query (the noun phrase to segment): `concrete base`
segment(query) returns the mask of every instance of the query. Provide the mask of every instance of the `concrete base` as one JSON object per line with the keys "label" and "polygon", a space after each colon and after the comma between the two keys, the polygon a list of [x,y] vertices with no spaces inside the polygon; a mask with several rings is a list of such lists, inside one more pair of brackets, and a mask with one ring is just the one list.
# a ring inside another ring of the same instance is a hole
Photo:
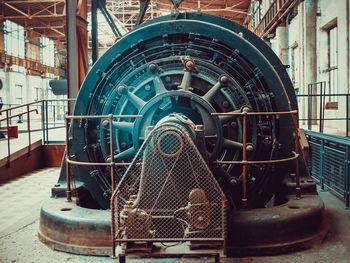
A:
{"label": "concrete base", "polygon": [[[324,204],[317,194],[313,195],[304,195],[299,201],[294,196],[290,196],[289,201],[282,205],[269,208],[236,211],[229,216],[228,223],[228,237],[226,249],[228,256],[261,255],[282,253],[308,247],[324,238],[327,231],[324,220]],[[83,208],[76,205],[72,202],[68,202],[63,198],[50,198],[43,206],[41,210],[39,236],[41,241],[53,249],[77,254],[92,255],[111,255],[112,247],[110,226],[111,222],[110,211]]]}
{"label": "concrete base", "polygon": [[112,248],[111,233],[110,229],[111,221],[110,211],[105,210],[89,209],[78,206],[73,202],[67,202],[65,198],[51,198],[42,205],[40,216],[40,226],[38,234],[41,241],[50,247],[55,250],[63,251],[75,254],[90,255],[108,256],[112,254]]}
{"label": "concrete base", "polygon": [[296,199],[294,195],[289,196],[289,201],[282,205],[276,207],[237,211],[232,214],[229,219],[229,231],[227,245],[227,252],[228,256],[239,256],[280,254],[311,247],[316,243],[320,243],[324,238],[327,233],[328,229],[324,214],[325,208],[322,199],[316,194],[312,195],[303,195],[301,199]]}

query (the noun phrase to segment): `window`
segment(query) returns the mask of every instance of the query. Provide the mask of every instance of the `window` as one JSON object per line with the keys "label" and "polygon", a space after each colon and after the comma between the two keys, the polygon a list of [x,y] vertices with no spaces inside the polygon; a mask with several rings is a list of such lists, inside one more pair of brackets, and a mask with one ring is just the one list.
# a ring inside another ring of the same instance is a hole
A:
{"label": "window", "polygon": [[[328,60],[329,82],[329,91],[328,89],[329,94],[337,94],[339,93],[338,88],[338,28],[339,27],[335,26],[331,28],[330,28],[328,32]],[[334,96],[329,96],[329,101],[337,102],[338,101],[338,97]]]}
{"label": "window", "polygon": [[[9,20],[5,20],[4,23],[4,44],[5,54],[21,58],[25,58],[25,32],[23,26],[17,24]],[[12,65],[12,70],[24,73],[25,72],[25,68],[21,66],[16,65]]]}
{"label": "window", "polygon": [[262,14],[262,7],[261,2],[252,2],[253,6],[253,11],[251,23],[252,24],[252,28],[256,28],[258,25],[263,15]]}
{"label": "window", "polygon": [[11,21],[7,20],[4,21],[5,41],[5,53],[15,57],[24,58],[25,56],[25,32],[23,26],[21,26]]}
{"label": "window", "polygon": [[15,88],[15,103],[17,104],[21,104],[23,103],[22,90],[22,85],[17,85],[16,83]]}
{"label": "window", "polygon": [[54,41],[48,38],[44,37],[43,36],[40,40],[41,46],[41,63],[48,66],[54,67],[55,65],[55,55],[56,51]]}

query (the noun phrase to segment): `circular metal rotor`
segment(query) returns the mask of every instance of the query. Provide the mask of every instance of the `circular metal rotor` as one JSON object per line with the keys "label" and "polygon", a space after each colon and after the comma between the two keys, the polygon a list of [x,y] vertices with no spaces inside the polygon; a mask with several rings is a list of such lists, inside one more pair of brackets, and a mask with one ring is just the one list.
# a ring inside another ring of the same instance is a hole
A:
{"label": "circular metal rotor", "polygon": [[[115,149],[111,154],[109,150],[109,128],[105,120],[91,120],[73,121],[70,131],[72,146],[72,153],[78,161],[105,162],[113,154],[117,162],[130,162],[144,140],[146,127],[155,125],[163,118],[172,113],[179,113],[197,125],[204,125],[206,144],[211,161],[220,160],[241,160],[242,145],[242,123],[240,117],[224,116],[212,116],[212,113],[237,112],[246,109],[257,112],[286,111],[296,108],[296,102],[290,81],[281,63],[263,42],[246,29],[232,22],[216,17],[200,14],[177,14],[148,22],[125,36],[104,54],[94,65],[86,78],[79,94],[74,112],[75,115],[104,115],[108,114],[121,115],[142,115],[142,118],[120,118],[113,121]],[[280,156],[286,156],[292,148],[292,139],[293,123],[287,115],[279,119],[269,116],[248,117],[248,159],[268,160],[275,157],[277,150]],[[248,198],[250,206],[263,206],[273,194],[273,188],[284,178],[272,171],[270,166],[252,166],[249,170]],[[97,167],[74,167],[76,180],[82,181],[92,196],[102,208],[109,208],[110,181],[108,169]],[[241,166],[224,166],[223,177],[217,180],[240,183]],[[235,197],[238,188],[233,185],[224,187],[227,194]],[[116,174],[122,176],[125,170],[119,167]]]}

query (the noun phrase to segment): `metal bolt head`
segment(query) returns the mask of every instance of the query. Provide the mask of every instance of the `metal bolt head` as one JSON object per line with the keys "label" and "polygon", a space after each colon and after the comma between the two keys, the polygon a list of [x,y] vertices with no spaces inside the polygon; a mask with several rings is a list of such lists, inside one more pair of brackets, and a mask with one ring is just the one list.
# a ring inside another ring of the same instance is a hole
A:
{"label": "metal bolt head", "polygon": [[102,121],[102,127],[106,129],[107,128],[109,127],[109,121],[106,119]]}
{"label": "metal bolt head", "polygon": [[254,146],[253,145],[249,143],[248,145],[247,143],[246,149],[249,153],[250,152],[254,150]]}
{"label": "metal bolt head", "polygon": [[186,69],[190,71],[193,70],[194,66],[195,66],[195,62],[192,60],[188,60],[187,62],[186,60],[185,67]]}
{"label": "metal bolt head", "polygon": [[119,94],[126,94],[128,92],[128,88],[126,86],[122,85],[120,86],[119,86],[117,90]]}
{"label": "metal bolt head", "polygon": [[151,72],[155,72],[157,68],[156,64],[152,63],[148,66],[148,67]]}
{"label": "metal bolt head", "polygon": [[241,109],[242,114],[243,113],[248,113],[249,111],[249,107],[245,106]]}
{"label": "metal bolt head", "polygon": [[226,76],[222,76],[220,77],[220,81],[222,84],[226,84],[228,81],[228,77]]}

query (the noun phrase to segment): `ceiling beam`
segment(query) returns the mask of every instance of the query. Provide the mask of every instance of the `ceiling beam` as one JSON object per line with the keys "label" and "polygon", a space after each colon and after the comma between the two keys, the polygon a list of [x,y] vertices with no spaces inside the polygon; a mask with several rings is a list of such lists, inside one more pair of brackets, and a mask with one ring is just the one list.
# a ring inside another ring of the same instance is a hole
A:
{"label": "ceiling beam", "polygon": [[4,5],[12,9],[26,17],[29,18],[29,15],[25,13],[17,8],[11,5],[7,2],[4,2]]}
{"label": "ceiling beam", "polygon": [[52,14],[44,15],[38,15],[34,17],[29,16],[29,15],[26,14],[22,16],[10,15],[4,15],[3,19],[21,19],[25,18],[29,19],[42,18],[62,18],[66,16],[61,14],[57,14],[51,15]]}

